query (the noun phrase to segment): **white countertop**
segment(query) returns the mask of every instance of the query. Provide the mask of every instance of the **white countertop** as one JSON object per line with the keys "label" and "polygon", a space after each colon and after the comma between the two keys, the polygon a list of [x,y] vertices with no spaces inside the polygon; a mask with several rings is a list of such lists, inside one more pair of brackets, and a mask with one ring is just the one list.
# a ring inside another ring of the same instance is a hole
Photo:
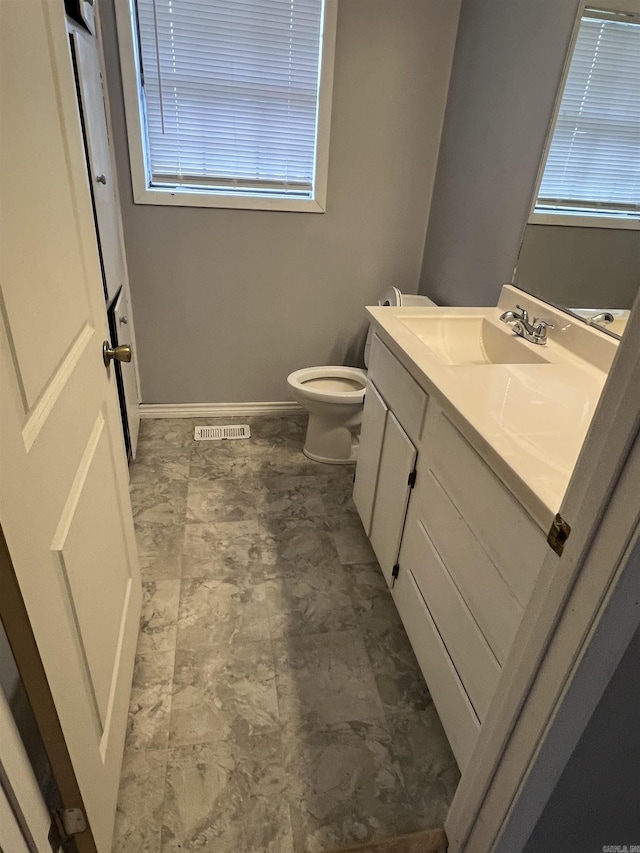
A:
{"label": "white countertop", "polygon": [[[405,308],[375,307],[367,309],[378,335],[427,393],[437,398],[461,431],[546,533],[559,509],[602,390],[617,342],[559,312],[506,286],[498,308]],[[399,321],[404,317],[449,316],[481,316],[503,328],[498,318],[507,305],[515,309],[514,295],[537,316],[551,317],[557,324],[544,348],[529,343],[549,363],[451,365],[443,362],[411,331]]]}

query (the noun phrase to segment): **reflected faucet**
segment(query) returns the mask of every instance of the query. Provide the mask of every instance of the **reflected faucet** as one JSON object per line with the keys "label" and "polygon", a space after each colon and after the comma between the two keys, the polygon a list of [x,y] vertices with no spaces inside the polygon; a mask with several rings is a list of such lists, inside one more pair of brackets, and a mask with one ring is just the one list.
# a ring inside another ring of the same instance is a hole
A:
{"label": "reflected faucet", "polygon": [[614,317],[612,313],[605,311],[606,312],[601,312],[593,316],[589,319],[589,324],[596,324],[601,323],[608,324],[614,322]]}
{"label": "reflected faucet", "polygon": [[514,333],[529,342],[539,345],[545,345],[547,342],[547,329],[551,328],[555,328],[555,324],[543,319],[535,318],[530,323],[528,311],[517,304],[516,306],[517,311],[509,310],[500,315],[500,320],[506,323],[514,322],[513,329]]}

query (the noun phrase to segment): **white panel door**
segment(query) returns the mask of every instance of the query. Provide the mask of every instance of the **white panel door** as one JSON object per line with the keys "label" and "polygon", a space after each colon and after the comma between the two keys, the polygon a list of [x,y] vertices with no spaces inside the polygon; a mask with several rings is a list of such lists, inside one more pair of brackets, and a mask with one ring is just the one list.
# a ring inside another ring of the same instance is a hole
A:
{"label": "white panel door", "polygon": [[397,560],[410,493],[409,476],[414,469],[416,458],[416,450],[393,413],[388,411],[379,469],[375,503],[372,520],[370,538],[372,546],[387,582],[391,586],[393,581],[392,574],[393,567]]}
{"label": "white panel door", "polygon": [[120,225],[116,181],[112,163],[101,70],[96,38],[74,26],[70,35],[76,68],[79,95],[81,104],[84,134],[87,145],[88,164],[94,203],[108,302],[112,299],[125,282],[125,259],[120,237]]}
{"label": "white panel door", "polygon": [[[121,365],[124,397],[131,449],[131,455],[135,458],[139,428],[139,394],[137,378],[137,357],[133,319],[129,296],[129,284],[122,232],[119,197],[114,164],[114,155],[110,142],[109,123],[97,39],[76,25],[69,25],[86,148],[88,161],[87,165],[93,198],[96,229],[108,303],[120,292],[119,301],[120,321],[118,327],[118,343],[127,344],[132,348],[133,358],[131,363]],[[122,328],[124,316],[127,328]]]}
{"label": "white panel door", "polygon": [[11,851],[11,853],[31,853],[15,816],[12,810],[4,790],[0,787],[0,851]]}
{"label": "white panel door", "polygon": [[382,445],[384,437],[386,418],[388,409],[382,398],[373,384],[369,381],[367,386],[363,414],[363,419],[358,450],[356,473],[353,495],[353,499],[362,521],[366,534],[370,535]]}
{"label": "white panel door", "polygon": [[102,342],[108,338],[101,275],[63,3],[40,0],[0,3],[0,308],[0,519],[99,852],[110,850],[142,593],[127,485],[127,471],[113,371],[102,363]]}

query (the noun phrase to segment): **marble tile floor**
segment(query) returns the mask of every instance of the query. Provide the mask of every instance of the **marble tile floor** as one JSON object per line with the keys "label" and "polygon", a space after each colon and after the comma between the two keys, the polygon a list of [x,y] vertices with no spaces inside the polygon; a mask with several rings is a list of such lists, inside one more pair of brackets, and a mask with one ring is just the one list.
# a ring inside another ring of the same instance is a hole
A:
{"label": "marble tile floor", "polygon": [[351,501],[353,467],[316,464],[301,454],[306,418],[295,416],[225,420],[251,423],[252,438],[246,441],[194,442],[193,426],[214,420],[142,420],[137,459],[131,468],[131,492],[143,578],[144,600],[117,817],[113,853],[314,853],[442,825],[460,775],[394,605]]}

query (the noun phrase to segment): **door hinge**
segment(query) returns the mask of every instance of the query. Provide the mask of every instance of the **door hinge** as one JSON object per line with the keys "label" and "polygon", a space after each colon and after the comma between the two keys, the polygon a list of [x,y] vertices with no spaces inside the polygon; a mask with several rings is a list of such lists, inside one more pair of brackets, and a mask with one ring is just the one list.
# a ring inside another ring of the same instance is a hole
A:
{"label": "door hinge", "polygon": [[52,820],[48,836],[48,839],[53,851],[66,850],[68,849],[75,850],[75,846],[70,846],[74,835],[75,836],[87,830],[87,822],[84,812],[79,808],[67,808],[51,813]]}
{"label": "door hinge", "polygon": [[393,566],[392,571],[392,577],[394,580],[398,578],[399,572],[399,563],[397,563]]}
{"label": "door hinge", "polygon": [[411,489],[414,488],[416,481],[417,476],[417,472],[415,467],[409,475],[408,480],[408,484]]}
{"label": "door hinge", "polygon": [[562,555],[565,543],[570,535],[571,529],[570,525],[562,518],[560,514],[556,514],[548,533],[547,538],[547,542],[551,548],[558,556]]}

